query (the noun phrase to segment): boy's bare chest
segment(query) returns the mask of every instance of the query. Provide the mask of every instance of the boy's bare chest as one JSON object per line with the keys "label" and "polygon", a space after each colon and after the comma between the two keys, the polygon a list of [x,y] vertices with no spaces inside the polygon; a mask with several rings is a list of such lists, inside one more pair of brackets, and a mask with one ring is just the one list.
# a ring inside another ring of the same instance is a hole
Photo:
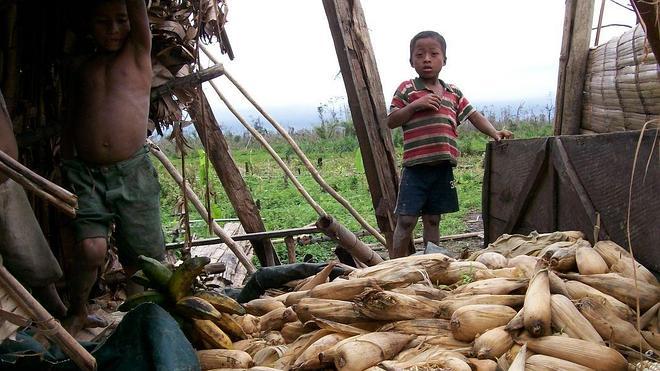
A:
{"label": "boy's bare chest", "polygon": [[140,71],[134,64],[128,63],[121,61],[93,61],[85,66],[81,72],[81,86],[85,89],[102,89],[106,91],[123,90],[133,90],[135,89],[148,91],[150,87],[150,81],[145,79],[144,72]]}

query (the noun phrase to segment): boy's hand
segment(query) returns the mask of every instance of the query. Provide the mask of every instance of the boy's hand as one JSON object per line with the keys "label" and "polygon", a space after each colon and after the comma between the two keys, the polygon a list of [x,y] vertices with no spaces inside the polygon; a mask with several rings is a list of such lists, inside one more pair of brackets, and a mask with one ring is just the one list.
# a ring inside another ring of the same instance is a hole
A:
{"label": "boy's hand", "polygon": [[508,139],[512,137],[513,137],[513,133],[505,129],[497,131],[496,131],[495,135],[493,138],[494,140],[498,142],[502,140],[503,139]]}
{"label": "boy's hand", "polygon": [[428,94],[416,100],[411,103],[414,108],[415,112],[432,109],[433,110],[438,110],[441,105],[441,98],[436,94]]}

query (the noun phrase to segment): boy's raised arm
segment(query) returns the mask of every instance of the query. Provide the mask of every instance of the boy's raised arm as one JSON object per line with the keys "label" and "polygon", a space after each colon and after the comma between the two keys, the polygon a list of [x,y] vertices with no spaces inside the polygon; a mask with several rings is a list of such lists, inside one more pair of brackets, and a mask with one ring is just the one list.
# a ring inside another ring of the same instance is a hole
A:
{"label": "boy's raised arm", "polygon": [[129,36],[130,40],[138,47],[148,52],[149,53],[151,49],[152,36],[150,30],[149,20],[145,0],[126,0],[127,11],[131,29]]}

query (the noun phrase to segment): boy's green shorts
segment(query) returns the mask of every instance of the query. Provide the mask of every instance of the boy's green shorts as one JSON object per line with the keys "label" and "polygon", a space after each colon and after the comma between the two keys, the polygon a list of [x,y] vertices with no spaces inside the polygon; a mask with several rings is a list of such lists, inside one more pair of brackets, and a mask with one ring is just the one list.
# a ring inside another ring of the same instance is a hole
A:
{"label": "boy's green shorts", "polygon": [[77,216],[73,223],[77,242],[89,238],[108,237],[114,222],[114,234],[119,252],[119,259],[122,264],[135,266],[139,255],[144,255],[160,260],[164,258],[165,247],[160,215],[160,186],[157,173],[148,156],[148,147],[144,146],[132,157],[127,160],[108,166],[89,165],[77,159],[63,161],[63,171],[71,189],[78,197],[78,207]]}

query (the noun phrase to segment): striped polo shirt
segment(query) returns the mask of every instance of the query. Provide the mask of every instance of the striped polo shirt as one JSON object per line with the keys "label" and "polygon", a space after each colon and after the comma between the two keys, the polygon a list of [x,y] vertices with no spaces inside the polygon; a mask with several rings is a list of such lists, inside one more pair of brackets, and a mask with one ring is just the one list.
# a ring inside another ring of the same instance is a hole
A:
{"label": "striped polo shirt", "polygon": [[[403,133],[403,166],[412,166],[422,164],[434,164],[449,160],[455,166],[460,153],[457,147],[457,126],[468,118],[475,110],[460,90],[451,84],[446,84],[443,80],[438,80],[444,88],[441,106],[437,111],[425,110],[414,113],[410,120],[402,125]],[[433,94],[432,90],[428,89],[420,78],[416,78],[402,82],[395,93],[390,106],[390,114],[395,111],[428,94]]]}

